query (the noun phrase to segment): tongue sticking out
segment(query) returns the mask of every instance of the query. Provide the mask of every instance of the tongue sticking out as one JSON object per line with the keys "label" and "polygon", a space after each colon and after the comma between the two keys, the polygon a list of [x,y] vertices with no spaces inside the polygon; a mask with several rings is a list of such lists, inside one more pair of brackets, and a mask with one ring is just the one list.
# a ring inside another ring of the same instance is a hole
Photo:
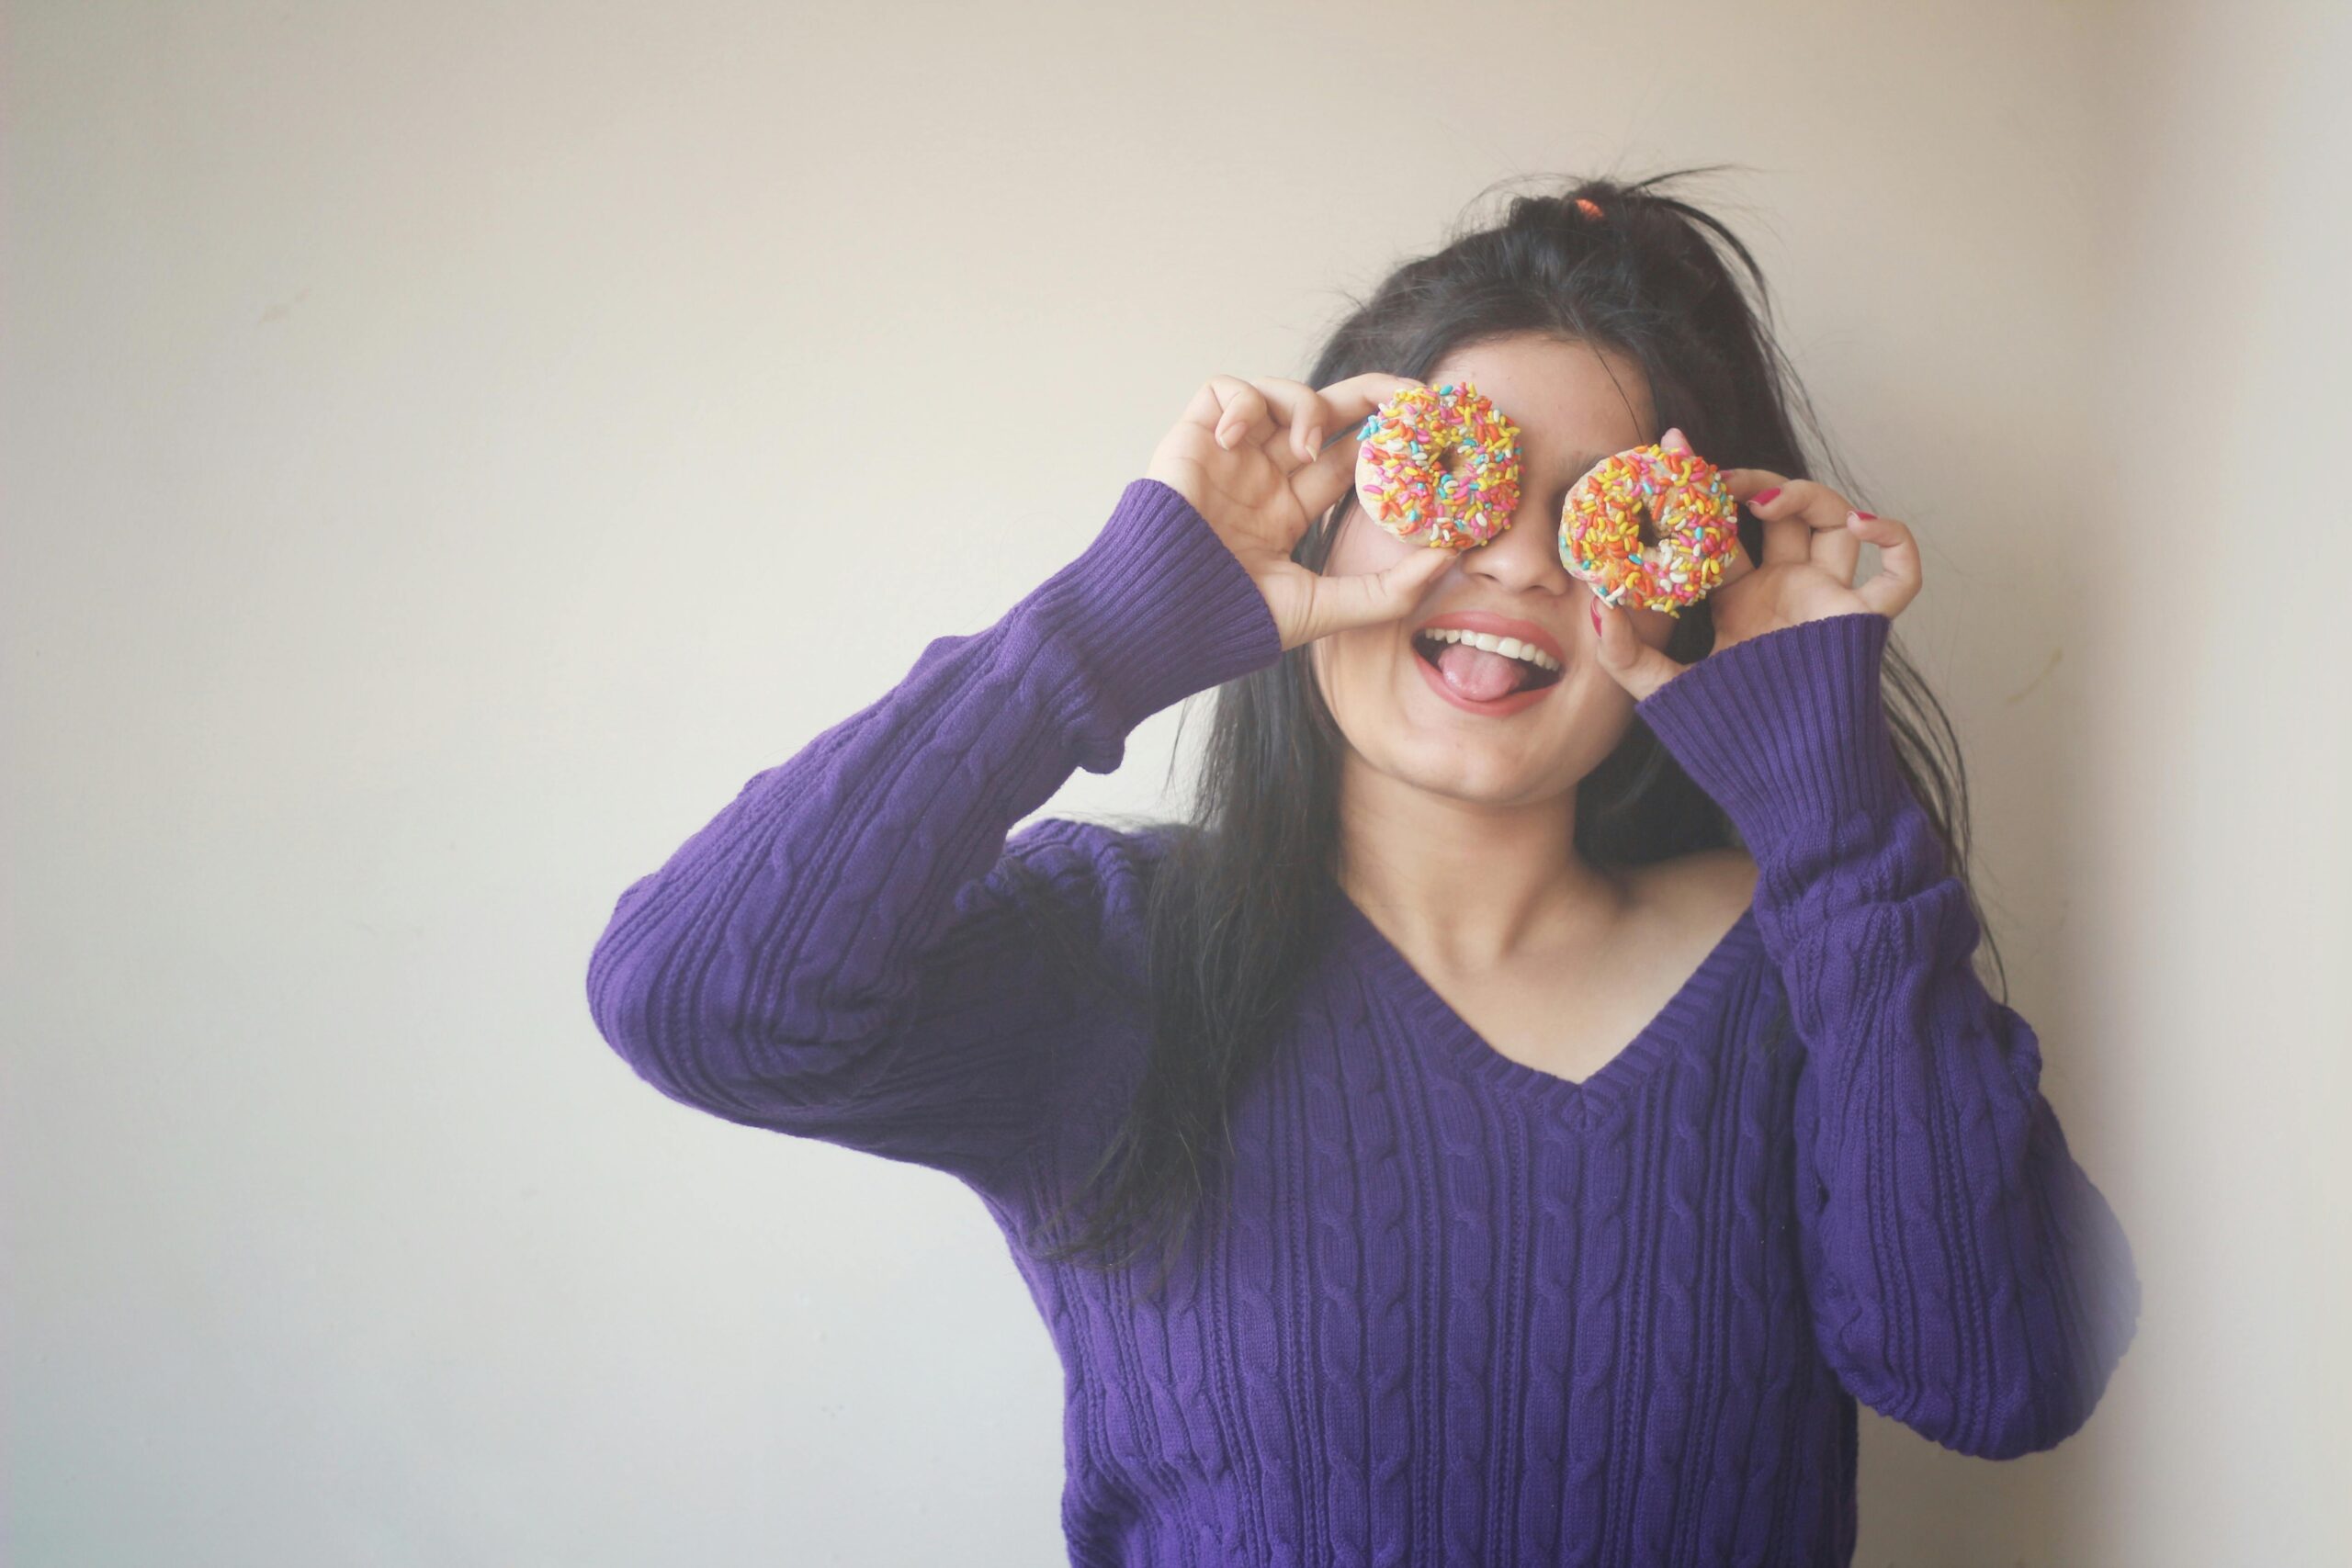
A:
{"label": "tongue sticking out", "polygon": [[1446,644],[1436,661],[1442,678],[1452,689],[1473,701],[1489,701],[1506,696],[1533,682],[1537,671],[1528,663],[1464,643]]}

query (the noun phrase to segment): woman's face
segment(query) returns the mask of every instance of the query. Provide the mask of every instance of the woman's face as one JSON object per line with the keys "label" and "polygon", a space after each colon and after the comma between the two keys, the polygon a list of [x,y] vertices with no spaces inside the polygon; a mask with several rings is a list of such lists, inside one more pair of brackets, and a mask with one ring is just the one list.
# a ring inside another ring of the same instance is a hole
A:
{"label": "woman's face", "polygon": [[[1568,487],[1600,458],[1657,438],[1646,385],[1630,362],[1581,343],[1519,335],[1457,351],[1422,378],[1430,387],[1468,380],[1521,431],[1521,496],[1509,526],[1485,545],[1464,550],[1406,615],[1395,621],[1331,634],[1311,645],[1315,677],[1340,729],[1361,762],[1404,784],[1458,799],[1502,807],[1563,796],[1615,748],[1631,718],[1634,700],[1597,662],[1592,589],[1568,574],[1559,556],[1556,529]],[[1420,628],[1464,612],[1482,612],[1508,622],[1479,628],[1535,642],[1560,658],[1565,671],[1546,689],[1482,709],[1448,699],[1454,688],[1416,646]],[[1352,505],[1323,570],[1329,576],[1375,571],[1429,546],[1390,535]],[[1631,609],[1632,625],[1644,640],[1663,649],[1675,622],[1662,612]]]}

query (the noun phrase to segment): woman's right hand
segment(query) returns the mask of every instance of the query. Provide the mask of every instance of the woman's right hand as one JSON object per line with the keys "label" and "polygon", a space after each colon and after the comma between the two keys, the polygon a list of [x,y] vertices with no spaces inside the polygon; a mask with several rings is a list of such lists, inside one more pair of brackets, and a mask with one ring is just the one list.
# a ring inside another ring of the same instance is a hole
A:
{"label": "woman's right hand", "polygon": [[1383,571],[1340,577],[1324,576],[1289,558],[1309,525],[1345,497],[1353,486],[1360,431],[1366,418],[1397,389],[1424,383],[1375,371],[1342,380],[1318,392],[1300,381],[1214,376],[1197,391],[1178,423],[1159,445],[1145,473],[1183,494],[1244,566],[1266,600],[1285,650],[1342,629],[1391,620],[1407,613],[1453,560],[1453,551],[1422,545]]}

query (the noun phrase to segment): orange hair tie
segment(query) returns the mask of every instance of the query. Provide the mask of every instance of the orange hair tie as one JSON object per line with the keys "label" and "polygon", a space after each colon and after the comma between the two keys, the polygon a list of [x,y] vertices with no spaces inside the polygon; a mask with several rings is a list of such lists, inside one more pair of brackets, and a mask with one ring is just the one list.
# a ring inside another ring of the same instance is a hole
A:
{"label": "orange hair tie", "polygon": [[1576,207],[1589,218],[1598,219],[1602,216],[1601,209],[1596,203],[1588,198],[1579,197],[1574,199]]}

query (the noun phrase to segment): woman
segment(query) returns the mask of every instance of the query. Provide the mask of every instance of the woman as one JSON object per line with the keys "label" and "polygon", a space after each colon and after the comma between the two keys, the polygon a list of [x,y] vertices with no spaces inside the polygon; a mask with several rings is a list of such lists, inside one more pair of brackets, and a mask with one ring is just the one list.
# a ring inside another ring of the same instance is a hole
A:
{"label": "woman", "polygon": [[[1965,1453],[2005,1458],[2053,1446],[2086,1421],[2136,1326],[2139,1286],[2122,1233],[2040,1093],[2037,1036],[1979,981],[1960,770],[1928,741],[1940,713],[1890,646],[1889,623],[1922,586],[1913,536],[1806,475],[1756,263],[1727,229],[1649,180],[1516,199],[1504,220],[1400,269],[1340,326],[1308,380],[1211,378],[1087,548],[984,632],[933,640],[899,686],[764,773],[619,903],[590,965],[591,1010],[614,1047],[665,1094],[724,1118],[939,1168],[972,1186],[1004,1229],[1067,1366],[1065,1531],[1077,1563],[1847,1563],[1854,1544],[1857,1400]],[[1661,437],[1716,459],[1743,504],[1742,555],[1721,588],[1683,615],[1601,607],[1561,563],[1555,527],[1565,490],[1600,457]],[[1521,428],[1526,472],[1511,527],[1458,556],[1387,536],[1351,503],[1357,426],[1397,386],[1469,380]],[[1220,687],[1193,819],[1129,829],[1050,818],[1012,833],[1078,768],[1111,772],[1143,717]],[[1447,626],[1510,636],[1497,650],[1430,635]],[[1863,542],[1883,570],[1855,586]]]}

